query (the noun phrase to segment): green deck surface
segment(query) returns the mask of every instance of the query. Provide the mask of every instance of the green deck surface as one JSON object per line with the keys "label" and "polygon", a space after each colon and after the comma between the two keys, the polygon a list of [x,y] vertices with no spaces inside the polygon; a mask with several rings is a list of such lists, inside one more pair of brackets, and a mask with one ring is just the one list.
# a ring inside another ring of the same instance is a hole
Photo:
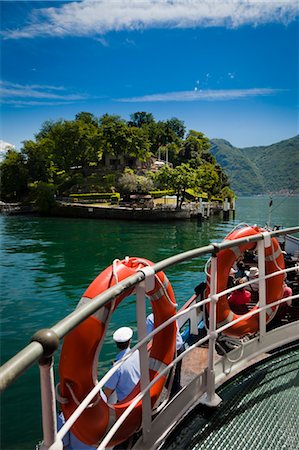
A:
{"label": "green deck surface", "polygon": [[274,356],[261,363],[235,378],[217,390],[218,395],[224,400],[214,412],[197,407],[184,421],[171,439],[164,445],[162,449],[225,450],[292,449],[299,450],[299,347],[294,348]]}

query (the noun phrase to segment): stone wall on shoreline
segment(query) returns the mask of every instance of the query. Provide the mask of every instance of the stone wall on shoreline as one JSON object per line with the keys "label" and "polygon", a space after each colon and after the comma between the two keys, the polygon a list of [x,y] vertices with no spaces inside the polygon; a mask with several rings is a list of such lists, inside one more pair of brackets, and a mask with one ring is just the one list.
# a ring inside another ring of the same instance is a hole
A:
{"label": "stone wall on shoreline", "polygon": [[[73,204],[68,204],[64,203],[56,206],[52,211],[51,215],[61,217],[91,218],[100,219],[133,220],[153,221],[170,220],[185,220],[196,219],[201,220],[208,217],[202,215],[199,211],[184,209],[179,210],[175,209],[145,208],[118,207],[118,206],[105,207],[93,205]],[[210,206],[209,211],[209,215],[219,214],[222,210],[218,205],[214,207]]]}

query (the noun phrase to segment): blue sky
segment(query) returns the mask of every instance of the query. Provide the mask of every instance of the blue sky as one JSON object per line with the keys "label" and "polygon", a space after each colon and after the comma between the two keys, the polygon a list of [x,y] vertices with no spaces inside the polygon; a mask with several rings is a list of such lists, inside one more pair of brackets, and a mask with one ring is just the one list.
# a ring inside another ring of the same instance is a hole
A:
{"label": "blue sky", "polygon": [[240,0],[201,1],[191,0],[164,1],[160,0],[86,0],[77,2],[43,1],[1,1],[1,121],[0,140],[20,148],[23,140],[32,139],[45,120],[72,119],[79,111],[89,111],[99,117],[105,113],[117,114],[126,119],[137,110],[151,112],[158,121],[176,117],[184,121],[187,128],[204,132],[210,138],[225,138],[238,147],[269,144],[298,135],[298,2],[291,0],[274,1]]}

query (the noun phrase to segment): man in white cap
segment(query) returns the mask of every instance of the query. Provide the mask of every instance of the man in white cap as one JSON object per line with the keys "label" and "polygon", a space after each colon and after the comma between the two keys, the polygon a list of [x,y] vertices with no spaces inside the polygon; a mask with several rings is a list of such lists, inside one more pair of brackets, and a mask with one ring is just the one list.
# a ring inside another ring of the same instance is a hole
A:
{"label": "man in white cap", "polygon": [[[117,396],[117,400],[121,401],[127,397],[138,383],[140,378],[139,352],[136,351],[122,364],[110,378],[105,385],[104,392],[108,398],[115,391]],[[125,356],[130,351],[130,341],[134,331],[128,327],[122,327],[114,332],[113,337],[119,351],[114,362],[115,363]]]}
{"label": "man in white cap", "polygon": [[[104,392],[108,398],[115,390],[118,401],[120,401],[126,397],[133,389],[140,379],[139,360],[139,352],[137,351],[123,363],[111,377],[105,385]],[[133,334],[132,328],[126,327],[122,327],[115,331],[113,338],[120,351],[117,356],[115,362],[122,358],[130,349],[130,340]],[[64,450],[91,450],[95,448],[80,441],[69,431],[63,439]],[[57,417],[58,432],[65,422],[63,414],[59,413]]]}

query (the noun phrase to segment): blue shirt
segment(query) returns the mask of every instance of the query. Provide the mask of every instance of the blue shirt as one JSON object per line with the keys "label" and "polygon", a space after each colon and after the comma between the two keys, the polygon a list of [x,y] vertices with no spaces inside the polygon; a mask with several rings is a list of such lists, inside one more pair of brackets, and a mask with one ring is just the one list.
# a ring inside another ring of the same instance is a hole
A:
{"label": "blue shirt", "polygon": [[[147,335],[154,330],[154,317],[153,313],[152,313],[148,315],[146,321],[146,333]],[[177,321],[176,322],[177,327],[176,342],[176,349],[177,351],[180,350],[184,343],[181,335],[179,331]]]}
{"label": "blue shirt", "polygon": [[[63,445],[65,450],[93,450],[96,448],[93,446],[91,446],[83,443],[74,436],[72,432],[68,431],[63,439]],[[65,422],[65,418],[61,412],[57,417],[57,427],[58,431],[61,429]]]}
{"label": "blue shirt", "polygon": [[[121,401],[128,396],[140,380],[139,352],[136,351],[121,365],[105,384],[105,387],[116,391],[118,401]],[[130,347],[119,352],[115,359],[115,363],[123,357],[129,352]]]}

